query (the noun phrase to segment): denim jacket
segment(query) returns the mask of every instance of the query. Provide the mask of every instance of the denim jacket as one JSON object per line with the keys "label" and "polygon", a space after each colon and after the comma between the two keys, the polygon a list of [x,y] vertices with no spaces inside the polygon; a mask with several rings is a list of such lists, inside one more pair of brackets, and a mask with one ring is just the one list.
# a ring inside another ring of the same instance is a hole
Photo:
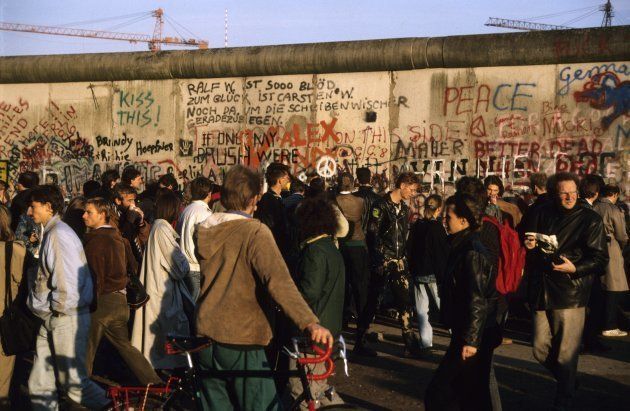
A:
{"label": "denim jacket", "polygon": [[45,319],[52,314],[64,314],[71,315],[83,312],[88,312],[93,298],[93,282],[82,244],[75,232],[56,215],[45,226],[41,243],[39,263],[37,273],[34,278],[29,278],[29,288],[28,305],[32,312],[41,318]]}

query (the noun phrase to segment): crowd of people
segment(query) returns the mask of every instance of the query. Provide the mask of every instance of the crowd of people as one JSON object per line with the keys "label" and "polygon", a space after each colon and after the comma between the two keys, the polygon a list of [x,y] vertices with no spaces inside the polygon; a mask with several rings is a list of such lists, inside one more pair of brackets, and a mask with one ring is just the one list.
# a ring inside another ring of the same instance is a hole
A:
{"label": "crowd of people", "polygon": [[[141,385],[162,385],[172,369],[186,366],[186,357],[166,354],[166,335],[205,336],[213,343],[197,355],[202,369],[260,370],[296,368],[295,361],[279,354],[292,336],[306,335],[319,344],[330,344],[355,323],[353,356],[377,357],[377,347],[367,336],[377,313],[391,315],[399,321],[404,357],[425,359],[433,350],[433,326],[437,322],[449,331],[452,340],[424,395],[427,410],[466,409],[501,409],[493,363],[493,352],[505,339],[502,332],[508,315],[516,306],[532,314],[533,355],[557,380],[555,408],[569,409],[575,388],[579,352],[608,350],[601,338],[624,337],[618,313],[628,304],[628,211],[618,188],[597,175],[532,174],[526,196],[505,188],[500,177],[461,177],[449,197],[430,191],[412,171],[399,174],[391,191],[375,192],[370,170],[363,167],[329,181],[315,175],[303,181],[291,175],[288,165],[271,163],[262,175],[241,165],[230,168],[220,186],[206,177],[197,177],[180,190],[175,176],[166,174],[145,186],[141,172],[133,167],[106,171],[99,181],[86,181],[82,196],[68,200],[56,185],[39,185],[39,175],[32,170],[18,175],[14,197],[4,193],[0,213],[0,261],[5,261],[0,289],[0,309],[19,303],[38,319],[38,332],[32,344],[34,359],[27,386],[33,410],[58,409],[60,395],[91,409],[104,409],[110,401],[92,371],[104,336]],[[302,393],[301,381],[265,378],[205,378],[202,385],[203,409],[277,409]],[[0,354],[0,408],[8,406],[15,356]],[[324,381],[311,385],[318,406],[341,404],[344,400]],[[132,301],[131,283],[141,283],[147,297],[142,302]]]}

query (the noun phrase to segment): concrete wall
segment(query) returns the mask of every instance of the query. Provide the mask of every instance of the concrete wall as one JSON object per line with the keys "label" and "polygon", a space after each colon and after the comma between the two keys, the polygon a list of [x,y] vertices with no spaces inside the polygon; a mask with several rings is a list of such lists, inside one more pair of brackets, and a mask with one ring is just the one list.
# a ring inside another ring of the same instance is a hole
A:
{"label": "concrete wall", "polygon": [[598,172],[620,183],[627,199],[630,195],[630,156],[628,137],[630,133],[630,64],[627,60],[549,65],[440,69],[284,76],[59,83],[0,84],[0,170],[12,177],[25,170],[42,170],[72,193],[78,193],[86,180],[98,177],[105,169],[134,164],[142,169],[147,181],[172,170],[183,183],[201,174],[221,180],[223,172],[236,163],[262,169],[270,161],[288,162],[296,174],[313,172],[321,158],[331,157],[339,168],[352,170],[365,165],[390,182],[402,169],[422,172],[426,182],[450,187],[459,176],[498,173],[508,185],[526,185],[528,173],[541,170],[550,173],[565,170],[581,174]]}

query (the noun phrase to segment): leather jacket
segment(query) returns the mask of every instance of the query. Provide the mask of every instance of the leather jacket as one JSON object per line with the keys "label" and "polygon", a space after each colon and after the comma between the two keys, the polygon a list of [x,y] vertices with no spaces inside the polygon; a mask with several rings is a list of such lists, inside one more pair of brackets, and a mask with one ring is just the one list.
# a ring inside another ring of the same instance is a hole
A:
{"label": "leather jacket", "polygon": [[283,202],[281,197],[269,189],[261,198],[258,203],[253,216],[269,227],[272,232],[273,236],[280,251],[285,259],[290,251],[290,235],[288,219]]}
{"label": "leather jacket", "polygon": [[[577,203],[571,210],[566,210],[552,202],[550,202],[533,210],[522,229],[522,233],[533,232],[557,236],[558,250],[553,254],[544,254],[539,247],[527,251],[525,272],[528,278],[528,290],[530,306],[535,310],[563,309],[583,307],[587,305],[594,277],[604,273],[608,260],[606,238],[602,219],[596,212]],[[553,270],[551,265],[553,256],[565,255],[576,267],[576,272],[570,275]]]}
{"label": "leather jacket", "polygon": [[439,287],[442,320],[446,326],[452,330],[453,340],[462,345],[468,345],[479,348],[485,330],[492,327],[498,327],[497,318],[497,303],[499,295],[496,289],[496,271],[490,262],[488,250],[482,243],[479,232],[466,229],[448,237],[451,247],[443,280]]}
{"label": "leather jacket", "polygon": [[368,185],[362,185],[356,192],[352,193],[355,196],[362,198],[364,201],[364,212],[362,220],[362,229],[364,233],[367,233],[368,229],[369,218],[371,214],[373,204],[382,198],[379,195],[375,193],[372,187]]}
{"label": "leather jacket", "polygon": [[391,194],[387,195],[375,202],[371,209],[368,227],[368,243],[372,260],[372,265],[376,268],[381,267],[390,260],[401,260],[406,262],[407,241],[409,230],[409,208],[403,200],[399,204],[395,204],[391,199]]}

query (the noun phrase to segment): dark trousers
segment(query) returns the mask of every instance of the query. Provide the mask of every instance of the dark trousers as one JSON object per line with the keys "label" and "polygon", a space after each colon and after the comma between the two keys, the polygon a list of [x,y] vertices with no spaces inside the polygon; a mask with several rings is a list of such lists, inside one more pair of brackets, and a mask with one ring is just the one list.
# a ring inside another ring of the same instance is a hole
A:
{"label": "dark trousers", "polygon": [[593,347],[599,344],[598,335],[602,328],[602,323],[604,315],[605,299],[605,291],[602,291],[600,277],[596,277],[593,283],[587,306],[583,338],[583,343],[585,347]]}
{"label": "dark trousers", "polygon": [[619,328],[618,321],[618,316],[623,300],[628,292],[624,291],[619,292],[609,291],[605,291],[605,311],[604,330],[611,330]]}
{"label": "dark trousers", "polygon": [[344,260],[346,279],[346,298],[344,304],[344,312],[350,312],[350,305],[352,299],[355,305],[356,313],[360,315],[364,311],[368,297],[368,291],[370,276],[367,248],[364,246],[347,246],[341,245],[340,250]]}
{"label": "dark trousers", "polygon": [[[203,378],[202,402],[204,410],[217,411],[232,410],[251,411],[255,410],[268,411],[281,410],[281,405],[276,390],[273,378]],[[269,370],[270,368],[263,348],[247,348],[224,344],[213,343],[210,347],[198,353],[202,370]]]}
{"label": "dark trousers", "polygon": [[460,339],[454,335],[448,348],[427,388],[425,395],[425,407],[426,411],[443,410],[492,410],[492,406],[489,383],[493,351],[500,341],[501,335],[499,328],[495,327],[485,330],[476,354],[464,361],[462,357],[462,349],[463,345]]}
{"label": "dark trousers", "polygon": [[86,354],[86,367],[88,376],[92,375],[94,360],[101,338],[105,336],[116,349],[142,385],[161,383],[162,381],[156,373],[146,358],[130,343],[127,325],[129,317],[129,310],[125,295],[118,293],[110,293],[98,296],[97,310],[91,314],[91,323]]}
{"label": "dark trousers", "polygon": [[410,325],[410,318],[414,301],[411,295],[410,287],[411,281],[408,270],[400,271],[396,269],[378,268],[372,271],[367,300],[365,308],[359,317],[358,328],[360,333],[368,329],[375,316],[378,304],[378,300],[384,291],[385,287],[389,287],[394,299],[398,311],[401,328],[403,335],[411,332]]}

